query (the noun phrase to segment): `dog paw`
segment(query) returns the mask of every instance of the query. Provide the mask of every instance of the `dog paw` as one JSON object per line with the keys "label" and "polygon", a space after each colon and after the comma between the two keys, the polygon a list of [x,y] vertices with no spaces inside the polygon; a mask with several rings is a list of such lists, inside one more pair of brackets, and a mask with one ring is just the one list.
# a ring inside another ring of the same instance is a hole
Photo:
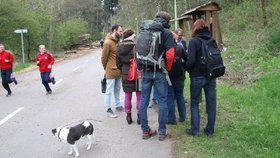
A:
{"label": "dog paw", "polygon": [[76,154],[75,157],[79,157],[79,154]]}
{"label": "dog paw", "polygon": [[71,151],[67,153],[69,154],[67,155],[72,155],[74,153]]}

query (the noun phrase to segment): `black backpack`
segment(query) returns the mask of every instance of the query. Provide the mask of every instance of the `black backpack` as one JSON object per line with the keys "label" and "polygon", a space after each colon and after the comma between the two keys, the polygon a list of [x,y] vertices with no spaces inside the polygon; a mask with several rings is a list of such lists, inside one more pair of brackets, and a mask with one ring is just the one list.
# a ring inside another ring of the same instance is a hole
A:
{"label": "black backpack", "polygon": [[[170,78],[173,79],[178,79],[183,76],[185,75],[185,73],[183,65],[183,59],[179,56],[179,52],[177,51],[181,51],[181,50],[176,47],[182,47],[182,51],[183,51],[184,51],[183,46],[179,45],[176,45],[175,48],[175,54],[173,62],[171,69],[169,73]],[[183,52],[181,52],[183,53],[185,52]]]}
{"label": "black backpack", "polygon": [[160,22],[157,22],[153,20],[147,20],[143,21],[140,27],[140,30],[136,45],[136,57],[137,63],[139,63],[145,65],[159,65],[161,61],[162,56],[159,55],[159,46],[161,43],[161,33],[164,28]]}
{"label": "black backpack", "polygon": [[201,64],[200,70],[204,75],[206,77],[210,79],[211,79],[223,76],[225,72],[225,67],[223,63],[223,58],[222,60],[221,52],[217,45],[216,41],[212,38],[208,40],[207,40],[197,37],[202,43],[201,47],[201,51],[200,66]]}

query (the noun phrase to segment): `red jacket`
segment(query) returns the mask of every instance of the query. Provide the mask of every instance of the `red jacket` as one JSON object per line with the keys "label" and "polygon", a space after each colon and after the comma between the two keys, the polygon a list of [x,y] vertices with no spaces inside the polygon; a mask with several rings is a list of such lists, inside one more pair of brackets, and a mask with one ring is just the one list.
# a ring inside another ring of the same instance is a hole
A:
{"label": "red jacket", "polygon": [[[42,54],[40,53],[38,54],[36,58],[36,62],[37,66],[39,66],[40,73],[41,72],[51,72],[52,68],[52,66],[54,63],[54,58],[52,54],[47,52],[46,52]],[[49,69],[48,66],[51,65],[51,66]]]}
{"label": "red jacket", "polygon": [[3,70],[7,70],[12,68],[14,59],[13,55],[9,52],[9,51],[5,50],[4,51],[0,53],[0,69]]}

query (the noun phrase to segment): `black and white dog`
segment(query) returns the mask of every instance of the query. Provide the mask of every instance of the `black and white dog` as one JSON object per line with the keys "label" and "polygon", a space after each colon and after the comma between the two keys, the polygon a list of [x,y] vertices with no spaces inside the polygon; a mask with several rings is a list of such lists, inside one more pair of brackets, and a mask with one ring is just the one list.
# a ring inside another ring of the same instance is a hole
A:
{"label": "black and white dog", "polygon": [[75,142],[84,136],[87,136],[88,140],[87,145],[87,150],[89,150],[91,148],[92,140],[94,140],[94,132],[93,134],[94,129],[92,124],[90,122],[86,121],[73,127],[62,127],[62,126],[55,128],[57,129],[52,129],[52,131],[53,135],[59,138],[59,140],[70,144],[70,152],[67,154],[72,155],[73,153],[73,149],[75,152],[75,157],[77,157],[79,156],[79,152],[77,147],[75,144]]}

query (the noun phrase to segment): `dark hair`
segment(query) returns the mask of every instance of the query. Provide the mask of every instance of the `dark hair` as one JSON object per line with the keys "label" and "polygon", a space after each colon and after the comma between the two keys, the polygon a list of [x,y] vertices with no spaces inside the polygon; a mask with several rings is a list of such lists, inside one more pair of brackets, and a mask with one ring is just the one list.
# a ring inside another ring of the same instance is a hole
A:
{"label": "dark hair", "polygon": [[171,19],[171,17],[169,13],[165,11],[161,11],[157,13],[155,18],[162,18],[166,20],[168,23]]}
{"label": "dark hair", "polygon": [[124,39],[129,37],[134,34],[134,31],[131,29],[126,29],[123,33],[123,37]]}
{"label": "dark hair", "polygon": [[111,29],[111,32],[113,32],[113,31],[118,29],[118,28],[123,26],[116,24],[114,24]]}
{"label": "dark hair", "polygon": [[199,19],[195,21],[193,25],[192,32],[192,37],[196,36],[198,32],[199,31],[205,28],[208,28],[208,26],[206,25],[204,20],[203,19]]}

